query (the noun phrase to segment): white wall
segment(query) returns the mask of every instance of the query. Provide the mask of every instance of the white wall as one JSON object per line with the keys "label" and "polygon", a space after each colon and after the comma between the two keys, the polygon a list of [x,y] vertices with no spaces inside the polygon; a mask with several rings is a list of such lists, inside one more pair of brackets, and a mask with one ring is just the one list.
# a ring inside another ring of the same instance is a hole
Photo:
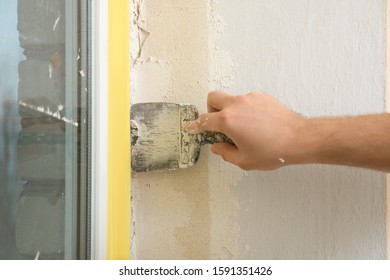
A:
{"label": "white wall", "polygon": [[[289,107],[306,116],[330,116],[382,112],[385,106],[384,94],[385,56],[385,1],[345,0],[314,1],[306,0],[283,1],[279,0],[213,1],[133,0],[131,45],[132,65],[132,103],[148,101],[166,101],[195,104],[201,113],[206,111],[206,97],[209,90],[218,89],[237,94],[253,91],[266,92],[275,96]],[[271,172],[244,172],[236,167],[221,161],[204,146],[199,163],[189,169],[162,173],[135,174],[132,180],[133,204],[133,228],[132,253],[135,258],[150,259],[365,259],[386,258],[385,211],[385,179],[382,173],[359,169],[329,166],[294,166]]]}

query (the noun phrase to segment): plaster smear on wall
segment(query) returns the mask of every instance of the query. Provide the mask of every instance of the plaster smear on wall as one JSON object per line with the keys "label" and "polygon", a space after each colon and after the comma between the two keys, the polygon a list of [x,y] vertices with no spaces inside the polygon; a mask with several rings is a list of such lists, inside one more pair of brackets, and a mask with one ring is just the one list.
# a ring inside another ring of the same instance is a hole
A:
{"label": "plaster smear on wall", "polygon": [[[200,112],[206,112],[206,102],[207,94],[210,89],[231,86],[237,74],[235,67],[228,54],[218,48],[219,41],[223,32],[223,19],[216,14],[215,1],[159,1],[147,0],[139,1],[133,0],[132,5],[131,32],[131,56],[132,60],[131,79],[132,103],[143,102],[164,102],[187,103],[195,105]],[[224,171],[222,166],[218,174],[209,174],[209,164],[219,160],[216,156],[210,163],[208,147],[204,147],[198,162],[194,167],[171,172],[159,173],[135,174],[132,180],[133,204],[133,221],[132,254],[134,258],[147,259],[181,259],[238,258],[238,229],[231,223],[238,205],[234,198],[231,187],[244,173],[236,168]],[[225,172],[229,172],[229,176],[224,176]]]}
{"label": "plaster smear on wall", "polygon": [[[132,103],[143,102],[169,102],[194,104],[201,110],[205,111],[208,73],[208,47],[206,22],[207,8],[205,2],[196,0],[184,1],[165,1],[151,0],[137,1],[133,0],[132,4],[131,49],[132,64],[131,77]],[[134,258],[145,259],[205,259],[209,258],[210,242],[210,227],[209,188],[207,162],[207,151],[203,151],[197,164],[192,168],[168,172],[136,174],[132,180],[133,208],[133,223],[132,254]]]}

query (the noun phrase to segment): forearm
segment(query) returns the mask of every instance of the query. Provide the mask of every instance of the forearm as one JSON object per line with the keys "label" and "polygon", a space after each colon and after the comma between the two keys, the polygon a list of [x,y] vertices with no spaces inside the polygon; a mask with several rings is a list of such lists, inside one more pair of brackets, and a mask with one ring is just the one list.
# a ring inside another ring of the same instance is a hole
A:
{"label": "forearm", "polygon": [[367,168],[390,172],[390,114],[378,114],[365,116],[332,118],[321,118],[307,119],[296,136],[296,144],[295,149],[291,147],[293,154],[291,157],[293,163],[318,163],[343,165]]}

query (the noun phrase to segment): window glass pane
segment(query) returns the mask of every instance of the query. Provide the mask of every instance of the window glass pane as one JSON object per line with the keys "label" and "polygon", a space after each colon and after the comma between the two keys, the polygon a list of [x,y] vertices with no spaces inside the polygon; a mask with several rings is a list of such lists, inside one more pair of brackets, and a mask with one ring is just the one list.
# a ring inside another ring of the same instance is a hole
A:
{"label": "window glass pane", "polygon": [[1,0],[0,6],[0,197],[0,259],[71,259],[88,257],[88,149],[88,70],[87,1],[65,0]]}

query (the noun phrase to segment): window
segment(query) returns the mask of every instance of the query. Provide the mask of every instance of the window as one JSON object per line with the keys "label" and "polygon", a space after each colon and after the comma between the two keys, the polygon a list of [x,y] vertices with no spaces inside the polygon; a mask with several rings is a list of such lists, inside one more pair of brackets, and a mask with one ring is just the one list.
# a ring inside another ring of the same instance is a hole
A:
{"label": "window", "polygon": [[0,209],[0,259],[90,259],[90,167],[89,138],[90,122],[89,37],[89,12],[90,0],[1,0],[0,5]]}

